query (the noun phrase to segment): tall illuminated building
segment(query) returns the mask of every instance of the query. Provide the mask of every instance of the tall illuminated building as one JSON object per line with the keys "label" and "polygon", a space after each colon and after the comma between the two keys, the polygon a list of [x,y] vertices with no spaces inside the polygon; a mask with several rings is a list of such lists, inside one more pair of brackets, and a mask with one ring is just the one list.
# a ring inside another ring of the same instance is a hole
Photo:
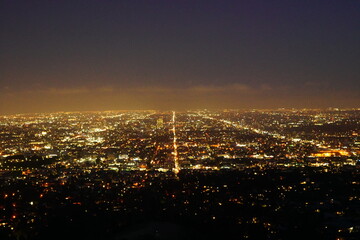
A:
{"label": "tall illuminated building", "polygon": [[162,129],[164,126],[164,122],[163,118],[159,118],[158,120],[157,118],[157,126],[156,124],[157,129]]}

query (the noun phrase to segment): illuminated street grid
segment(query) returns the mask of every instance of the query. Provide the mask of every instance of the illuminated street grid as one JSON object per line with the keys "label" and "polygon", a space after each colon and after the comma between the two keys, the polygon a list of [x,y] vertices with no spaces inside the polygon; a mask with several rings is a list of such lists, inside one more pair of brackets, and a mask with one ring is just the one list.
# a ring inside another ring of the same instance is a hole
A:
{"label": "illuminated street grid", "polygon": [[[335,159],[337,164],[355,164],[358,158],[360,149],[359,131],[360,111],[351,110],[345,111],[288,110],[268,111],[249,111],[245,112],[228,110],[219,112],[200,111],[188,112],[157,112],[153,111],[125,112],[96,112],[43,114],[4,116],[0,118],[1,129],[0,136],[0,153],[2,170],[27,170],[27,159],[35,156],[47,159],[56,159],[56,163],[68,167],[79,165],[95,166],[116,170],[152,170],[177,172],[181,169],[210,169],[233,168],[238,169],[243,167],[242,159],[266,159],[279,164],[284,162],[285,166],[297,164],[328,164]],[[269,161],[258,161],[257,165],[269,164]]]}
{"label": "illuminated street grid", "polygon": [[[330,236],[345,239],[356,239],[360,232],[359,209],[360,109],[298,110],[274,110],[170,111],[166,112],[154,111],[67,112],[43,114],[0,116],[0,229],[0,239],[48,239],[51,231],[69,229],[83,235],[82,226],[90,239],[96,239],[96,229],[101,233],[120,234],[117,230],[122,228],[105,224],[110,219],[117,226],[128,226],[136,216],[140,219],[158,219],[208,228],[214,224],[227,228],[229,232],[239,234],[240,239],[286,239],[315,231],[318,237]],[[225,234],[213,228],[213,232],[201,231],[214,236]],[[97,223],[97,227],[91,228],[87,225]]]}

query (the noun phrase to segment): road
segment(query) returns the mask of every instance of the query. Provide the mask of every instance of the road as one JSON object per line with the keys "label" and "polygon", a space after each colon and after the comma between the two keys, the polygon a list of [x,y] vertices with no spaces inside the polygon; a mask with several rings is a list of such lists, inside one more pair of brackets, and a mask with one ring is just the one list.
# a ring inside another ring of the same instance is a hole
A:
{"label": "road", "polygon": [[180,170],[178,159],[177,145],[176,128],[176,114],[174,110],[172,116],[172,120],[173,128],[172,127],[173,135],[173,143],[174,153],[173,151],[174,159],[174,166],[173,171],[176,175]]}

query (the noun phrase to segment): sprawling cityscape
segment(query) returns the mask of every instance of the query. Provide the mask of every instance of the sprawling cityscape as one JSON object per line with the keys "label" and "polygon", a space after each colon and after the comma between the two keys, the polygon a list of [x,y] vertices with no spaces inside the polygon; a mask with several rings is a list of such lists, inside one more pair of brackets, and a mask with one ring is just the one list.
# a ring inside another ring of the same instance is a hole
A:
{"label": "sprawling cityscape", "polygon": [[360,1],[328,0],[277,1],[261,0],[73,0],[69,1],[41,0],[2,0],[0,4],[0,240],[220,240],[360,240]]}
{"label": "sprawling cityscape", "polygon": [[4,115],[0,119],[0,239],[203,239],[224,237],[230,239],[360,239],[360,109],[332,109],[220,110],[173,111],[128,111],[68,112]]}

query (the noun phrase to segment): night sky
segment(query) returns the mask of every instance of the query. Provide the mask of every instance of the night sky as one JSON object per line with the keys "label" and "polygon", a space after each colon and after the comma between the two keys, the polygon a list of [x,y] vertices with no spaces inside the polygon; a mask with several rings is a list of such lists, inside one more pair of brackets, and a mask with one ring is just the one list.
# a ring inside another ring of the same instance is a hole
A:
{"label": "night sky", "polygon": [[0,114],[36,112],[131,109],[159,109],[163,110],[205,108],[250,108],[307,107],[314,108],[337,107],[360,107],[360,0],[250,0],[186,1],[166,0],[162,1],[148,0],[141,1],[101,0],[37,1],[0,0]]}

